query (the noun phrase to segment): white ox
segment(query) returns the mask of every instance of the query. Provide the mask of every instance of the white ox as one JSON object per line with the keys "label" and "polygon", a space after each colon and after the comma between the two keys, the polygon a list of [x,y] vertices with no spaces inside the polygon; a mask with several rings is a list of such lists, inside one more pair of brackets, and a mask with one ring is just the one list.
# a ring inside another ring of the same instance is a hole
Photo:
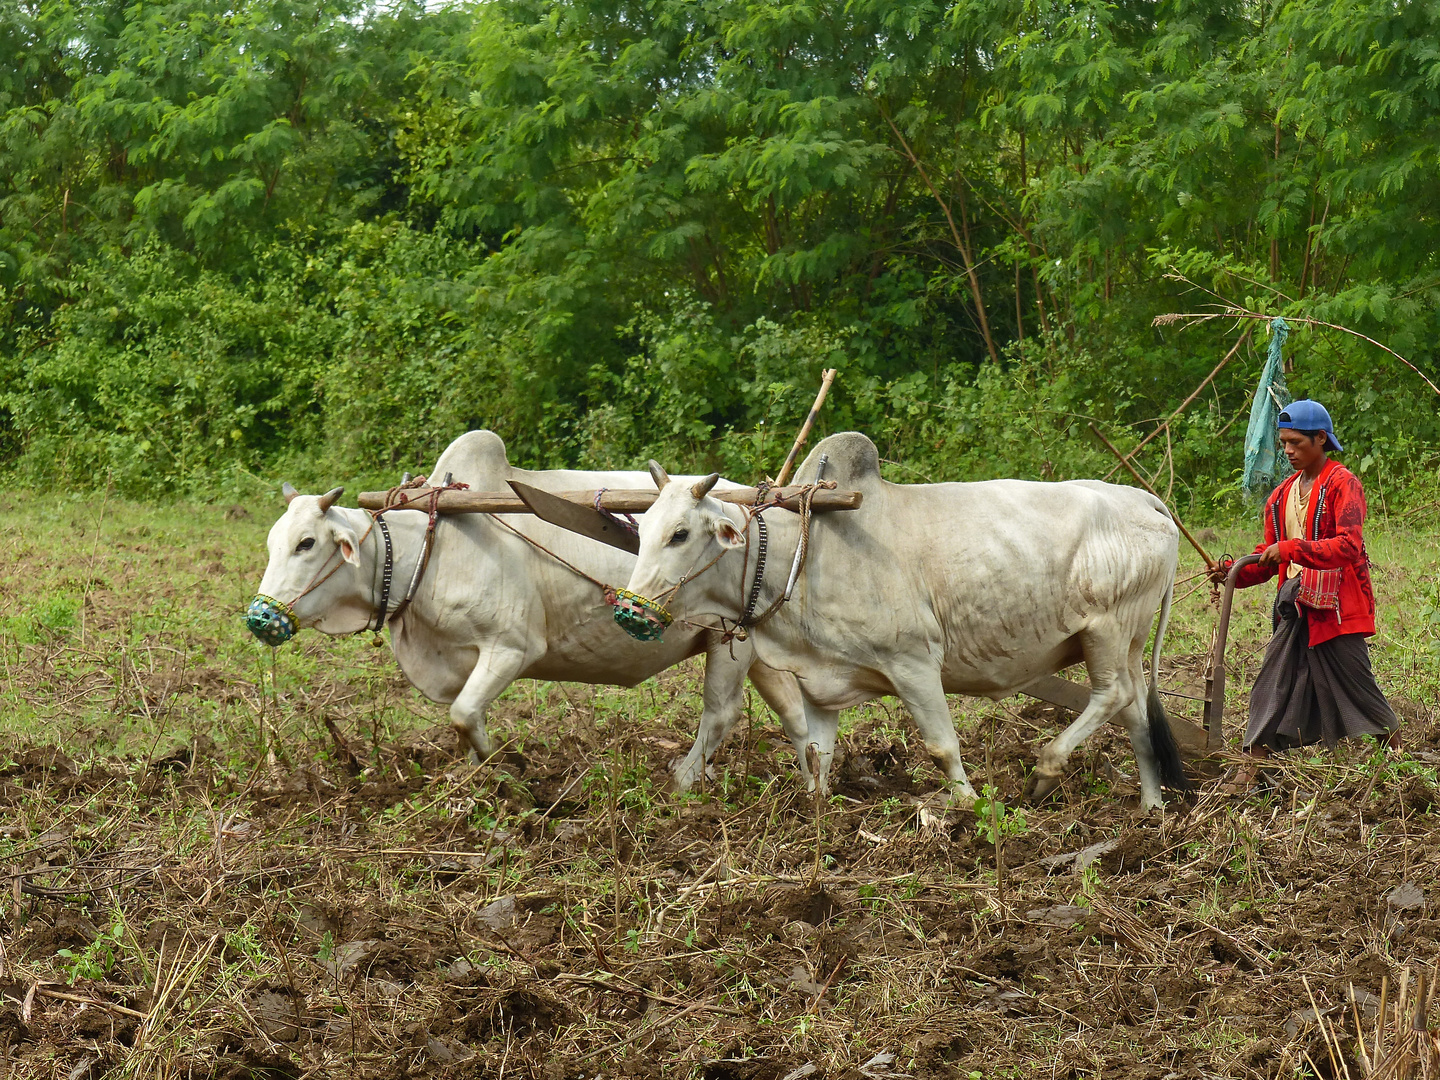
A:
{"label": "white ox", "polygon": [[[500,519],[604,583],[619,584],[630,576],[635,556],[523,515],[462,514],[439,519],[432,556],[412,603],[390,624],[392,649],[406,678],[429,699],[450,705],[450,717],[478,761],[498,748],[484,725],[488,706],[517,678],[631,686],[701,651],[707,653],[701,722],[694,747],[675,770],[675,785],[683,791],[696,780],[740,714],[746,673],[803,757],[802,706],[794,678],[756,663],[749,644],[720,645],[717,634],[674,627],[662,643],[640,643],[621,633],[599,589],[499,524]],[[333,506],[340,489],[322,496],[294,495],[268,536],[269,561],[259,592],[292,606],[298,626],[336,635],[360,633],[373,623],[379,600],[384,540],[366,511]],[[502,440],[490,431],[473,431],[455,440],[438,459],[431,477],[450,475],[478,491],[508,491],[506,480],[518,479],[545,490],[650,487],[647,473],[520,470],[508,465]],[[405,509],[385,514],[395,550],[391,611],[404,594],[422,552],[427,514]]]}
{"label": "white ox", "polygon": [[[1010,480],[901,486],[881,480],[876,446],[863,435],[845,432],[819,442],[797,474],[797,482],[813,481],[820,456],[829,458],[824,478],[863,493],[862,508],[813,518],[808,560],[789,602],[750,632],[759,660],[799,678],[809,742],[816,745],[822,789],[833,755],[839,711],[882,695],[898,695],[913,716],[935,761],[949,778],[954,801],[972,803],[976,796],[963,767],[946,693],[1001,698],[1083,659],[1088,669],[1092,695],[1082,714],[1042,751],[1028,792],[1035,798],[1055,789],[1071,752],[1098,726],[1117,714],[1127,725],[1139,766],[1142,804],[1162,806],[1161,786],[1187,787],[1175,744],[1153,682],[1147,699],[1141,655],[1155,611],[1161,609],[1150,666],[1157,666],[1171,603],[1178,531],[1162,502],[1143,491],[1091,481],[1036,483]],[[713,475],[696,484],[672,482],[652,463],[661,494],[640,524],[641,549],[629,589],[662,600],[682,581],[671,602],[676,615],[740,617],[755,574],[755,528],[742,510],[708,497]],[[784,588],[801,529],[796,514],[769,510],[769,560],[756,612],[763,613]]]}

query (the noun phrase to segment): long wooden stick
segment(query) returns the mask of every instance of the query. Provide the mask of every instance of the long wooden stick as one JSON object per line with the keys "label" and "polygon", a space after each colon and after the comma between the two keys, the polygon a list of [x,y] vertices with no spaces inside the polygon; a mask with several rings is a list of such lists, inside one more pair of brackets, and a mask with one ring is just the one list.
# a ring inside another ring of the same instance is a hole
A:
{"label": "long wooden stick", "polygon": [[[1228,364],[1251,336],[1253,327],[1247,329],[1234,346],[1195,389],[1167,418],[1125,455],[1125,459],[1132,459],[1146,445],[1164,430],[1197,399],[1205,387],[1209,385]],[[1101,479],[1108,480],[1121,467],[1118,463]]]}
{"label": "long wooden stick", "polygon": [[[1089,429],[1121,463],[1142,487],[1156,497],[1160,498],[1153,488],[1131,464],[1127,458],[1091,423]],[[1214,570],[1218,565],[1215,561],[1190,532],[1168,504],[1167,510],[1181,532],[1200,555],[1209,569]]]}
{"label": "long wooden stick", "polygon": [[[513,492],[476,492],[465,490],[448,490],[441,493],[438,504],[438,513],[530,514],[532,510]],[[597,496],[601,507],[612,512],[643,512],[653,504],[658,495],[655,491],[607,489],[602,493],[594,490],[555,492],[556,496],[587,506],[596,506]],[[851,510],[859,507],[863,497],[859,491],[823,490],[814,492],[813,509],[819,511]],[[757,488],[736,488],[711,491],[710,496],[720,501],[750,505],[758,498]],[[798,510],[804,487],[771,488],[768,498],[776,501],[783,509]],[[424,487],[404,491],[405,508],[428,511],[430,488]],[[361,508],[371,510],[383,509],[388,492],[383,491],[363,492],[357,500]]]}
{"label": "long wooden stick", "polygon": [[780,487],[787,483],[799,453],[805,443],[837,373],[836,369],[826,369],[822,374],[822,382],[817,396],[775,481],[775,486]]}

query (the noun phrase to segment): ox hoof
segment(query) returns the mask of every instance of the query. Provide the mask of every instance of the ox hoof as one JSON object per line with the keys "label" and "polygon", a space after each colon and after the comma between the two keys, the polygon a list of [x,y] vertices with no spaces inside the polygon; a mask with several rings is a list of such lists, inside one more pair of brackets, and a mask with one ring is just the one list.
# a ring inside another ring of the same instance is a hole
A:
{"label": "ox hoof", "polygon": [[471,766],[478,766],[486,764],[495,759],[501,748],[498,744],[493,744],[489,749],[480,749],[472,746],[468,754],[468,761]]}
{"label": "ox hoof", "polygon": [[469,724],[461,722],[451,722],[459,737],[461,747],[469,746],[468,759],[471,766],[483,764],[495,756],[501,748],[501,744],[483,728],[472,728]]}
{"label": "ox hoof", "polygon": [[718,775],[712,765],[686,758],[674,760],[670,767],[670,778],[669,787],[672,792],[679,794],[687,793],[701,778],[714,781]]}
{"label": "ox hoof", "polygon": [[1025,789],[1024,796],[1027,802],[1036,803],[1043,801],[1050,796],[1061,786],[1062,775],[1050,775],[1041,773],[1037,771],[1031,775]]}

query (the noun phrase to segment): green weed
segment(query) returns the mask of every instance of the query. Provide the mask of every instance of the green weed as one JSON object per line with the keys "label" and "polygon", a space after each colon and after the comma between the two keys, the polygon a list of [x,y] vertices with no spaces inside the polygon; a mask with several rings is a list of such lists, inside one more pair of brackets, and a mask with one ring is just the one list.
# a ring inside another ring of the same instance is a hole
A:
{"label": "green weed", "polygon": [[1028,823],[1024,811],[1007,807],[992,784],[982,786],[979,798],[975,801],[974,808],[977,835],[992,847],[997,841],[997,831],[1000,838],[1024,836],[1028,831]]}
{"label": "green weed", "polygon": [[105,979],[120,961],[124,950],[127,930],[123,913],[118,907],[113,910],[109,924],[101,930],[95,939],[78,951],[67,948],[58,949],[56,955],[63,959],[68,982],[73,985],[80,979],[96,981]]}

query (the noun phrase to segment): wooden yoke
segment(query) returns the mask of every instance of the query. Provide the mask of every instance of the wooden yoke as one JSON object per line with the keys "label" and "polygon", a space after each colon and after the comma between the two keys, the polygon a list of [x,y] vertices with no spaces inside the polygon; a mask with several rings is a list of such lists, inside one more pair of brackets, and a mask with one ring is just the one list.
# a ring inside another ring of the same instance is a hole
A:
{"label": "wooden yoke", "polygon": [[[533,511],[518,495],[511,492],[444,491],[439,495],[438,508],[440,514],[480,513],[495,514],[527,514]],[[593,510],[597,507],[612,513],[638,513],[647,510],[658,497],[655,491],[606,489],[582,491],[553,492],[554,496]],[[813,511],[824,512],[857,509],[862,504],[862,492],[820,489],[813,494]],[[805,487],[797,485],[773,490],[767,493],[767,504],[773,503],[784,509],[798,512]],[[710,496],[720,501],[749,506],[754,504],[760,493],[755,487],[711,491]],[[429,487],[404,490],[394,508],[420,508],[422,503],[428,508]],[[385,508],[388,491],[360,493],[358,501],[360,507],[371,511]]]}

